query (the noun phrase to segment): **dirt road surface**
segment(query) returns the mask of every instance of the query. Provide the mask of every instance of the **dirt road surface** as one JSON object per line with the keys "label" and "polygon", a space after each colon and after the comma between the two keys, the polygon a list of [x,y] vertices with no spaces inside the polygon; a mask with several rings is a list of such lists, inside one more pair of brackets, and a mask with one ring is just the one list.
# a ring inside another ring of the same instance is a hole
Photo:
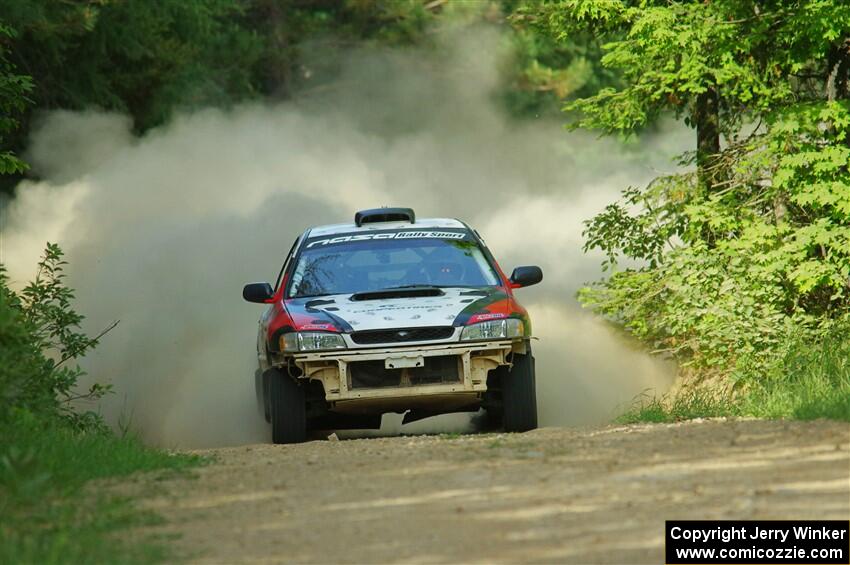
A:
{"label": "dirt road surface", "polygon": [[645,425],[582,429],[542,429],[531,433],[401,437],[312,442],[291,446],[257,445],[211,450],[219,462],[200,469],[195,476],[138,484],[148,494],[143,505],[163,516],[167,522],[151,531],[178,535],[177,552],[194,563],[276,562],[323,563],[517,563],[663,563],[664,519],[850,519],[850,424],[834,422],[700,421],[673,425]]}

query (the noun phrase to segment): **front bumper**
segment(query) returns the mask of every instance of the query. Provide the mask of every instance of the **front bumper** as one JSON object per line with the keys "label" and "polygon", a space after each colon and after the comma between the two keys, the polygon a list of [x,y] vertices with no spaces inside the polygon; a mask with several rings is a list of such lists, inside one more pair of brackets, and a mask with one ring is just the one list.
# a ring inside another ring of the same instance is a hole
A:
{"label": "front bumper", "polygon": [[[450,343],[401,347],[379,347],[367,349],[327,351],[312,353],[302,353],[279,357],[274,364],[285,369],[292,364],[300,368],[300,378],[320,381],[323,386],[326,400],[337,412],[369,412],[370,410],[425,406],[432,402],[445,407],[453,404],[457,406],[475,404],[487,389],[487,375],[490,370],[509,363],[508,354],[512,352],[525,353],[526,342],[521,339],[482,342]],[[457,381],[432,384],[411,384],[403,378],[398,386],[384,386],[372,388],[357,385],[352,379],[351,364],[364,361],[409,360],[421,358],[454,356],[458,364]],[[403,398],[405,402],[393,402]]]}

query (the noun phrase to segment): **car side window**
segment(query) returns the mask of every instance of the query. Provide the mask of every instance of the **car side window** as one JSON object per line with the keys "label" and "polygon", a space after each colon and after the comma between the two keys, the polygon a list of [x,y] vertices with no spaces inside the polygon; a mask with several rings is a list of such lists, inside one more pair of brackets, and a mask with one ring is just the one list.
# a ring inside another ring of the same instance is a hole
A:
{"label": "car side window", "polygon": [[287,254],[282,267],[278,275],[274,288],[276,293],[277,292],[283,276],[288,266],[292,259],[295,250],[301,238],[300,239],[300,235],[293,243],[288,253]]}

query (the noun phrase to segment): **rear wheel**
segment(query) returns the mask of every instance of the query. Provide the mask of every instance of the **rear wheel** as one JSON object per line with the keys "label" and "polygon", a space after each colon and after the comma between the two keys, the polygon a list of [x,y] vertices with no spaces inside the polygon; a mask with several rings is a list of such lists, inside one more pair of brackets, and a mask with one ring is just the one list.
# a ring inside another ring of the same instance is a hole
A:
{"label": "rear wheel", "polygon": [[270,369],[268,373],[272,431],[273,444],[284,444],[299,443],[306,440],[306,401],[304,388],[288,375],[276,369]]}
{"label": "rear wheel", "polygon": [[522,432],[538,428],[535,379],[535,363],[529,347],[528,353],[524,355],[514,354],[512,367],[502,373],[502,422],[505,432]]}

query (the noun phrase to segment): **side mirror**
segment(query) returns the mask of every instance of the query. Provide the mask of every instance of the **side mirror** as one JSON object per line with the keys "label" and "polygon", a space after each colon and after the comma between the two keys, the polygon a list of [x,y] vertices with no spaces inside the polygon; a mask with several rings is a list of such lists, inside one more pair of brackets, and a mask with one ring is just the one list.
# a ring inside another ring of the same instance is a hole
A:
{"label": "side mirror", "polygon": [[264,282],[262,283],[251,283],[244,286],[242,295],[244,300],[255,303],[264,303],[273,297],[274,292],[273,289],[269,283]]}
{"label": "side mirror", "polygon": [[537,266],[522,266],[514,269],[509,280],[513,288],[527,287],[541,282],[543,278],[542,270]]}

